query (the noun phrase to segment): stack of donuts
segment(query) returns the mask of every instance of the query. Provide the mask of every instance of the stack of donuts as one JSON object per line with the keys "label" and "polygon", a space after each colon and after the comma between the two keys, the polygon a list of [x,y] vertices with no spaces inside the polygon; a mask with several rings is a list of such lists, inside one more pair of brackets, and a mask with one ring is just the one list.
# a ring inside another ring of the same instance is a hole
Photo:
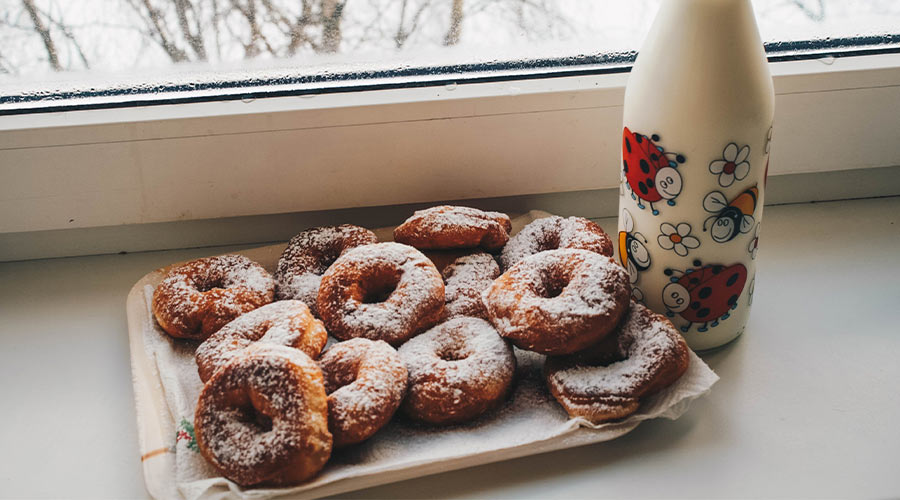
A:
{"label": "stack of donuts", "polygon": [[[272,276],[259,264],[237,254],[195,260],[170,270],[153,293],[152,310],[160,327],[173,338],[199,341],[195,356],[203,387],[196,406],[194,429],[200,453],[224,476],[243,486],[296,484],[314,476],[323,468],[334,450],[367,441],[399,412],[407,419],[438,426],[471,421],[503,405],[512,388],[516,371],[515,348],[547,355],[544,372],[549,390],[570,416],[597,423],[623,418],[637,410],[641,401],[673,383],[688,369],[688,346],[669,321],[632,300],[628,273],[612,259],[612,240],[597,224],[579,217],[536,219],[510,239],[511,223],[508,215],[455,206],[439,206],[417,212],[394,230],[394,242],[379,242],[372,231],[352,225],[307,229],[290,240]],[[337,340],[324,353],[329,336]]]}

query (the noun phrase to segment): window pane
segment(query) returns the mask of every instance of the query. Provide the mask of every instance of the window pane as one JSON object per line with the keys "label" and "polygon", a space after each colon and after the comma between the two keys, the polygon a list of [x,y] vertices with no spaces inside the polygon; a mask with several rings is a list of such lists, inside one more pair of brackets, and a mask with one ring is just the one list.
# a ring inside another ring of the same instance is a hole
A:
{"label": "window pane", "polygon": [[[151,92],[183,92],[200,98],[262,86],[269,89],[281,85],[341,85],[353,81],[400,77],[441,78],[449,73],[530,71],[602,65],[627,68],[661,0],[0,0],[0,112],[27,104],[76,96],[100,101],[123,95],[134,97]],[[753,2],[770,54],[839,47],[897,48],[900,44],[900,0],[758,0]],[[148,95],[141,98],[150,101],[159,97]]]}

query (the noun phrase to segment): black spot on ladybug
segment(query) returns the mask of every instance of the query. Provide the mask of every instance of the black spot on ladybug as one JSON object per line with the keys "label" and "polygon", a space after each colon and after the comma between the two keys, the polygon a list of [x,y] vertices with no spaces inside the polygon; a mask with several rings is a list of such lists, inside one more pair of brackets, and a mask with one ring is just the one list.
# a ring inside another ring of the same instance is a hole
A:
{"label": "black spot on ladybug", "polygon": [[690,308],[695,310],[700,308],[700,302],[696,301],[695,301],[691,303]]}
{"label": "black spot on ladybug", "polygon": [[651,153],[650,158],[655,162],[659,160],[659,155],[658,155],[655,153]]}
{"label": "black spot on ladybug", "polygon": [[642,180],[638,185],[640,192],[645,195],[648,193],[648,189],[646,185]]}
{"label": "black spot on ladybug", "polygon": [[712,266],[711,270],[713,274],[718,274],[722,271],[724,267],[721,265],[716,265]]}
{"label": "black spot on ladybug", "polygon": [[640,144],[643,142],[643,138],[641,135],[637,134],[635,136],[636,142]]}
{"label": "black spot on ladybug", "polygon": [[699,284],[700,279],[696,277],[692,277],[689,281],[691,285],[695,285]]}
{"label": "black spot on ladybug", "polygon": [[657,134],[653,134],[651,137],[652,140],[654,141],[658,141],[660,140],[660,136]]}
{"label": "black spot on ladybug", "polygon": [[652,178],[647,178],[646,183],[649,188],[654,188],[654,179]]}
{"label": "black spot on ladybug", "polygon": [[728,304],[729,306],[733,306],[737,303],[738,297],[738,295],[734,294],[736,295],[732,295],[728,300]]}
{"label": "black spot on ladybug", "polygon": [[623,160],[623,170],[626,174],[628,171],[628,166],[627,161]]}
{"label": "black spot on ladybug", "polygon": [[631,153],[632,150],[629,139],[627,137],[625,140],[625,144],[627,152],[630,153]]}
{"label": "black spot on ladybug", "polygon": [[641,159],[639,164],[640,168],[643,173],[648,174],[650,171],[650,167],[646,160],[642,159]]}
{"label": "black spot on ladybug", "polygon": [[727,286],[729,287],[735,284],[739,277],[739,273],[734,273],[733,275],[729,277],[726,283]]}
{"label": "black spot on ladybug", "polygon": [[696,268],[697,267],[701,266],[702,263],[701,262],[699,259],[695,259],[693,262],[693,264]]}
{"label": "black spot on ladybug", "polygon": [[696,316],[701,319],[704,318],[710,314],[710,309],[708,308],[703,308],[696,313]]}
{"label": "black spot on ladybug", "polygon": [[667,276],[671,276],[673,273],[671,269],[666,268],[664,271],[664,274]]}
{"label": "black spot on ladybug", "polygon": [[706,287],[701,288],[698,294],[698,295],[701,299],[705,299],[709,297],[711,295],[712,291],[711,287],[706,286]]}
{"label": "black spot on ladybug", "polygon": [[679,154],[677,155],[676,156],[676,161],[679,163],[683,163],[687,160],[686,159],[683,155]]}

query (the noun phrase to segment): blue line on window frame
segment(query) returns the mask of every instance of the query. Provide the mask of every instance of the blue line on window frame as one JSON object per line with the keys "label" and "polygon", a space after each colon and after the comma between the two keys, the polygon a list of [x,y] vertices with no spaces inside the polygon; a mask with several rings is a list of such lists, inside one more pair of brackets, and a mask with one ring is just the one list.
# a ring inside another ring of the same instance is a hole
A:
{"label": "blue line on window frame", "polygon": [[[95,90],[81,90],[42,94],[35,93],[0,96],[0,116],[99,109],[106,109],[295,96],[315,94],[344,93],[387,89],[433,87],[454,84],[482,83],[594,75],[629,72],[637,54],[635,51],[569,57],[538,59],[491,63],[479,63],[337,73],[328,75],[311,74],[276,78],[245,79],[195,84],[164,84],[136,89],[119,88]],[[866,36],[785,42],[765,43],[769,62],[900,53],[900,34]],[[116,98],[160,93],[159,99],[79,103],[78,99],[103,97]],[[291,88],[242,92],[241,88],[304,85],[335,82],[348,82],[344,85],[329,87]],[[218,94],[198,96],[180,95],[185,93],[205,90],[222,90]],[[396,82],[366,82],[385,78],[397,78]],[[35,104],[29,107],[2,107],[22,104]],[[454,75],[450,79],[443,75]]]}

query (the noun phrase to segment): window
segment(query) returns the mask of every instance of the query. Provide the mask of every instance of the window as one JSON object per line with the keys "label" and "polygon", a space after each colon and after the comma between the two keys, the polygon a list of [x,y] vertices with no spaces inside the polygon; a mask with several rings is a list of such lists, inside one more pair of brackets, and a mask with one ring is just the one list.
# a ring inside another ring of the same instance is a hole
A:
{"label": "window", "polygon": [[[0,113],[258,97],[298,93],[577,74],[627,70],[661,0],[78,0],[0,0]],[[831,54],[841,55],[893,51],[900,49],[900,3],[895,0],[758,0],[753,2],[770,55],[775,60]]]}

